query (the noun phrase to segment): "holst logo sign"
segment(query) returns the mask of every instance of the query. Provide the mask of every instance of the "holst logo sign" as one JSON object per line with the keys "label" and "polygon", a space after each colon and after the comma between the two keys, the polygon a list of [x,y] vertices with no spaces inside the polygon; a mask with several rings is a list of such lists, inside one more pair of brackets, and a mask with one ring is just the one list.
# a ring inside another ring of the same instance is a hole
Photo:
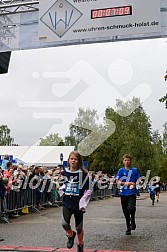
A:
{"label": "holst logo sign", "polygon": [[138,1],[130,0],[105,0],[90,1],[58,0],[39,0],[39,40],[45,40],[45,42],[68,41],[79,39],[89,39],[103,38],[122,35],[139,34],[157,32],[161,32],[160,15],[160,1],[154,0],[142,0]]}

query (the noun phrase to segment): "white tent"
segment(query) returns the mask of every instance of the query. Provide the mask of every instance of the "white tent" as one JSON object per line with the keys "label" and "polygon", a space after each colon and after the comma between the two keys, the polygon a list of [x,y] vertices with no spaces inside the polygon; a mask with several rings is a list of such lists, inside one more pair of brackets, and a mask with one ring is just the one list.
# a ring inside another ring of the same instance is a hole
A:
{"label": "white tent", "polygon": [[13,155],[13,158],[22,160],[25,164],[31,165],[51,166],[55,166],[59,164],[61,164],[60,155],[62,152],[63,156],[63,161],[67,161],[69,156],[69,153],[74,150],[74,146],[0,146],[0,155],[4,155],[6,154]]}

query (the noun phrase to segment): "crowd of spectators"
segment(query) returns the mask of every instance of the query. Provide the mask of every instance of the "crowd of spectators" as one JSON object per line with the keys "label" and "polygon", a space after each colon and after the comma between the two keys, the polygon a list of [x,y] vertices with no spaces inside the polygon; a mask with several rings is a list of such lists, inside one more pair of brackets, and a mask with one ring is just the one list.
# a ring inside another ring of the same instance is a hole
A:
{"label": "crowd of spectators", "polygon": [[[9,156],[6,154],[0,168],[0,214],[6,213],[9,218],[15,218],[20,215],[28,213],[32,209],[42,209],[42,207],[55,206],[61,205],[61,198],[59,194],[59,188],[61,185],[61,166],[51,168],[32,165],[30,166],[24,165],[22,162],[16,165],[9,161]],[[100,172],[88,172],[91,177],[93,189],[92,200],[97,198],[101,199],[107,196],[119,196],[119,189],[116,183],[115,174],[111,175]],[[166,183],[162,183],[161,190],[166,190]],[[140,185],[138,197],[142,191],[143,193],[143,187]]]}
{"label": "crowd of spectators", "polygon": [[61,172],[61,167],[54,167],[52,170],[47,167],[33,166],[27,166],[21,163],[15,165],[8,160],[5,165],[1,165],[0,170],[0,198],[1,202],[0,207],[0,213],[6,212],[9,218],[15,218],[19,215],[24,214],[25,206],[32,206],[35,208],[42,208],[42,204],[46,206],[58,206],[60,201],[59,190],[59,183],[57,182]]}
{"label": "crowd of spectators", "polygon": [[[6,154],[4,161],[0,168],[0,198],[1,202],[0,207],[0,213],[7,213],[9,218],[15,218],[20,215],[25,214],[25,208],[29,207],[28,208],[27,213],[31,210],[31,206],[37,209],[42,209],[42,207],[51,206],[57,206],[61,205],[61,199],[59,193],[59,188],[61,185],[61,168],[60,166],[52,168],[36,166],[28,166],[21,163],[16,165],[9,161]],[[90,172],[90,176],[92,177],[92,181],[94,192],[92,198],[102,198],[113,193],[113,178],[101,172]],[[107,191],[105,191],[109,188],[108,194]]]}

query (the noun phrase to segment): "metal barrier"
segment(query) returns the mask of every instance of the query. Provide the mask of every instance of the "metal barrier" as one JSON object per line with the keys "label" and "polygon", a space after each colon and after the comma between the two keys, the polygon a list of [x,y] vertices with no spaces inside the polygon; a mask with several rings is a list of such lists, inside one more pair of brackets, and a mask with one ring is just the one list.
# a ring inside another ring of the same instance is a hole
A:
{"label": "metal barrier", "polygon": [[[61,199],[59,195],[58,194],[57,190],[54,190],[48,191],[47,188],[42,191],[38,188],[33,189],[29,188],[26,189],[12,190],[11,190],[7,193],[5,198],[0,198],[0,220],[4,222],[9,223],[8,218],[8,214],[16,212],[21,211],[26,208],[28,208],[30,213],[31,212],[35,212],[40,213],[41,207],[48,206],[54,206],[59,207],[61,204]],[[108,185],[101,189],[97,188],[93,191],[91,199],[93,200],[100,199],[113,196],[113,188]]]}

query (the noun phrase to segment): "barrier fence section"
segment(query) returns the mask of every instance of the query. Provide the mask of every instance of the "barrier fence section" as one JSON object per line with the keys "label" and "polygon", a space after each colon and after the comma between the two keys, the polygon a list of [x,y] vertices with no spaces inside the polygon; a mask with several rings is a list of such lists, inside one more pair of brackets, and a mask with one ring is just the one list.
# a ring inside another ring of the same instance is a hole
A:
{"label": "barrier fence section", "polygon": [[[26,187],[25,189],[21,188],[18,188],[12,189],[7,192],[5,197],[0,196],[0,220],[4,222],[9,223],[8,217],[9,218],[10,218],[12,214],[25,214],[31,212],[35,212],[40,213],[41,208],[43,207],[52,206],[57,207],[61,206],[61,198],[59,194],[59,190],[55,187],[54,187],[49,188],[49,183],[47,187],[46,185],[42,191],[40,187],[32,187],[34,188]],[[119,197],[119,189],[116,183],[108,183],[106,184],[100,183],[100,187],[97,182],[93,187],[93,192],[91,198],[91,200],[103,199],[103,198],[108,197],[115,196]],[[146,189],[142,189],[141,193],[142,192],[148,192],[147,187]]]}
{"label": "barrier fence section", "polygon": [[[56,189],[54,190],[48,191],[47,188],[43,191],[42,191],[38,188],[27,188],[25,189],[21,189],[11,190],[8,192],[4,198],[0,197],[0,220],[7,223],[9,222],[8,217],[9,219],[11,214],[23,213],[23,214],[31,212],[35,212],[40,213],[41,207],[52,206],[60,207],[61,203],[61,199]],[[113,193],[114,192],[113,187],[111,189],[109,185],[108,185],[101,189],[97,188],[96,189],[94,188],[92,195],[91,200],[104,199],[102,198],[114,196]]]}

